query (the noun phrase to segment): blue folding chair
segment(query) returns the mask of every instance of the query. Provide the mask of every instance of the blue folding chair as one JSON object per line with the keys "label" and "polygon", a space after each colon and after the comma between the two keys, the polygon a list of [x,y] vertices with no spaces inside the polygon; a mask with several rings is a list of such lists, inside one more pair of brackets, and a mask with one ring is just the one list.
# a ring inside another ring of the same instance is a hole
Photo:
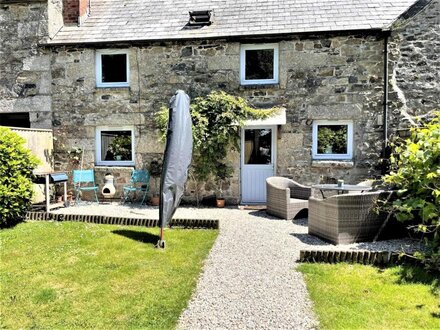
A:
{"label": "blue folding chair", "polygon": [[137,192],[143,192],[143,197],[141,202],[141,206],[145,202],[149,189],[150,173],[146,170],[133,170],[131,177],[130,184],[123,187],[124,195],[124,203],[129,200],[133,202]]}
{"label": "blue folding chair", "polygon": [[73,170],[73,181],[75,193],[76,201],[79,202],[82,200],[80,195],[82,191],[93,191],[95,196],[96,202],[99,203],[98,196],[97,197],[98,186],[96,186],[95,181],[94,174],[94,170]]}

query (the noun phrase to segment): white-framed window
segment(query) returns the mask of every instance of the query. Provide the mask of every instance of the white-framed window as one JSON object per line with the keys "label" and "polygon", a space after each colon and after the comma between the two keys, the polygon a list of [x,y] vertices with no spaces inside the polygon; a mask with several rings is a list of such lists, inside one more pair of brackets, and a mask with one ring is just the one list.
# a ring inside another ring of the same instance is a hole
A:
{"label": "white-framed window", "polygon": [[95,62],[96,66],[96,87],[129,87],[129,59],[127,51],[123,50],[112,50],[102,50],[96,51],[96,58]]}
{"label": "white-framed window", "polygon": [[343,121],[315,120],[313,123],[313,134],[312,155],[313,159],[346,159],[344,160],[352,159],[353,155],[353,122],[345,120]]}
{"label": "white-framed window", "polygon": [[121,166],[133,166],[135,163],[135,147],[134,128],[129,126],[114,127],[102,126],[96,128],[96,165]]}
{"label": "white-framed window", "polygon": [[241,45],[240,56],[240,81],[242,85],[265,84],[277,84],[279,81],[279,49],[278,44],[246,44]]}

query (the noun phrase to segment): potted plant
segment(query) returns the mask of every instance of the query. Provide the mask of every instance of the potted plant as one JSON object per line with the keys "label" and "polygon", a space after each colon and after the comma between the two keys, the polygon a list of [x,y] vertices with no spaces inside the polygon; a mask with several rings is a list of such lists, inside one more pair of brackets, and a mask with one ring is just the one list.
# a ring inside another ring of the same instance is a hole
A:
{"label": "potted plant", "polygon": [[153,178],[154,182],[154,187],[153,194],[151,200],[151,204],[155,206],[159,205],[160,202],[159,193],[158,179],[160,178],[162,171],[162,161],[155,158],[153,158],[153,159],[150,163],[149,170],[150,176]]}

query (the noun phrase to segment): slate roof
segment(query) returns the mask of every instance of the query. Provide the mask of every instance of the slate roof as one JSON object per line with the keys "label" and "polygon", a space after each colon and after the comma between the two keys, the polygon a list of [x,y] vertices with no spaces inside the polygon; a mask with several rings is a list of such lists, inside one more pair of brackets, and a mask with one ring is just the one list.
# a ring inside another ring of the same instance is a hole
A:
{"label": "slate roof", "polygon": [[[64,26],[49,43],[58,44],[93,43],[123,41],[191,39],[225,37],[258,36],[296,33],[359,30],[375,30],[386,29],[417,0],[92,0],[91,14],[82,26]],[[187,25],[189,18],[188,12],[194,10],[214,10],[214,21],[212,25],[196,29],[188,29]]]}

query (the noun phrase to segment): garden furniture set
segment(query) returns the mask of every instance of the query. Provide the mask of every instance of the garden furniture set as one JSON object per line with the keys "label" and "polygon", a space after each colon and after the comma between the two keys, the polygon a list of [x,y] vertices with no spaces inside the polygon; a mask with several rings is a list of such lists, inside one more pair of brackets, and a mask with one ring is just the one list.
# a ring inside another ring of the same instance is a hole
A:
{"label": "garden furniture set", "polygon": [[[266,180],[267,192],[267,213],[285,219],[293,219],[302,209],[308,209],[308,233],[335,244],[347,244],[355,242],[368,241],[374,239],[388,215],[377,207],[377,200],[387,200],[391,193],[386,191],[374,191],[371,182],[364,182],[357,185],[315,185],[308,187],[300,184],[290,179],[282,177],[271,177]],[[338,194],[331,196],[325,196],[324,191],[334,190]],[[320,199],[314,190],[320,190]]]}

